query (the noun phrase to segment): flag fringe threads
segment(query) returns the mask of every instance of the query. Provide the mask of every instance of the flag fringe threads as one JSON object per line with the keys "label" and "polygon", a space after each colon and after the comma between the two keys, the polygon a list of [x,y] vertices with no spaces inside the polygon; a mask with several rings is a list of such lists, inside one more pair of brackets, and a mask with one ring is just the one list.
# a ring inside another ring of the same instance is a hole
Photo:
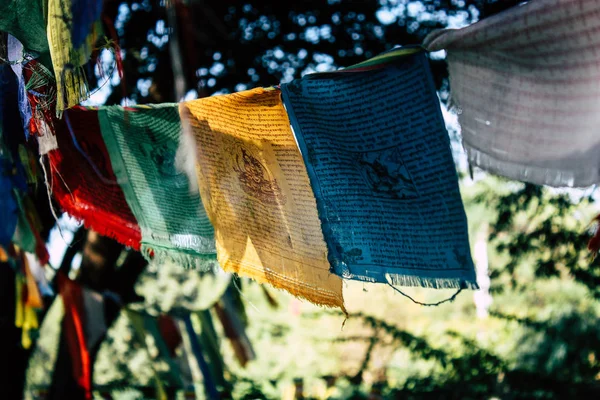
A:
{"label": "flag fringe threads", "polygon": [[[463,289],[478,290],[479,287],[476,281],[474,272],[468,271],[461,277],[440,277],[440,275],[444,275],[444,271],[436,270],[431,270],[431,276],[415,275],[415,271],[410,269],[394,268],[383,268],[376,276],[371,269],[369,276],[354,265],[352,269],[356,274],[350,273],[348,268],[343,262],[336,262],[333,270],[340,271],[341,276],[345,279],[350,279],[368,283],[387,283],[394,286],[413,287],[419,287],[435,289]],[[369,267],[364,267],[365,271]],[[423,275],[423,270],[419,272]]]}
{"label": "flag fringe threads", "polygon": [[61,116],[64,109],[76,105],[90,97],[91,93],[89,89],[84,65],[75,67],[71,64],[67,64],[61,72],[62,76],[61,81],[57,83],[61,91],[62,101],[57,106],[57,115]]}
{"label": "flag fringe threads", "polygon": [[435,289],[463,289],[478,290],[479,286],[476,282],[462,279],[450,278],[434,278],[410,275],[387,274],[387,279],[392,285],[410,287],[421,287]]}
{"label": "flag fringe threads", "polygon": [[525,165],[521,163],[502,160],[496,158],[489,154],[464,143],[463,146],[470,162],[482,169],[496,175],[505,176],[510,175],[510,179],[514,179],[525,182],[544,182],[544,184],[554,187],[585,187],[593,185],[597,183],[597,172],[592,168],[586,168],[582,165],[581,170],[570,170],[570,171],[540,167],[532,165]]}
{"label": "flag fringe threads", "polygon": [[196,252],[176,251],[162,247],[149,243],[141,243],[141,254],[150,262],[154,262],[160,264],[168,262],[172,262],[182,267],[187,270],[196,270],[203,271],[218,270],[218,264],[216,254],[209,254],[203,255]]}
{"label": "flag fringe threads", "polygon": [[106,225],[106,219],[111,217],[105,214],[98,214],[98,211],[89,208],[87,209],[79,207],[73,202],[68,199],[70,196],[69,194],[60,196],[55,194],[63,211],[78,220],[83,222],[85,228],[90,229],[103,236],[107,237],[135,250],[140,251],[141,246],[140,242],[141,236],[136,237],[131,235],[131,229],[128,229],[127,232],[117,230]]}

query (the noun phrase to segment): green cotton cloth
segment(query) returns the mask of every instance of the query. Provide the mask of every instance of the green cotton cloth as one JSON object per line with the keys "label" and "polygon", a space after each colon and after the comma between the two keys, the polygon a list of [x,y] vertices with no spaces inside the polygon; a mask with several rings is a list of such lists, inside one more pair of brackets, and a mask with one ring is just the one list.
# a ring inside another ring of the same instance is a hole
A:
{"label": "green cotton cloth", "polygon": [[7,32],[18,39],[23,45],[26,51],[38,53],[40,61],[46,66],[52,66],[51,62],[49,58],[49,48],[46,30],[46,6],[47,0],[0,0],[0,31]]}
{"label": "green cotton cloth", "polygon": [[157,106],[124,109],[118,106],[102,107],[98,112],[102,135],[107,147],[114,172],[130,207],[140,226],[142,234],[141,246],[144,257],[160,262],[169,259],[187,268],[210,269],[216,264],[214,230],[206,215],[198,191],[191,191],[188,175],[177,170],[175,163],[176,154],[183,132],[176,103]]}

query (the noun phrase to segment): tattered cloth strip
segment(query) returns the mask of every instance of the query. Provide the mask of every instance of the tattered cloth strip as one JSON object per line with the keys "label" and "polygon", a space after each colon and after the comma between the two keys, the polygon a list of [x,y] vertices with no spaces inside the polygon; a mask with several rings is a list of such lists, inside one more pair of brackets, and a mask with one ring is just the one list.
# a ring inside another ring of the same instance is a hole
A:
{"label": "tattered cloth strip", "polygon": [[224,373],[225,369],[223,358],[221,354],[219,336],[216,331],[211,313],[209,310],[204,310],[196,312],[197,321],[200,322],[201,330],[198,336],[207,359],[209,367],[216,384],[219,386],[224,387],[226,384]]}
{"label": "tattered cloth strip", "polygon": [[60,294],[62,298],[65,312],[63,320],[62,327],[72,362],[72,367],[73,377],[79,386],[84,389],[86,399],[92,399],[91,387],[92,383],[91,368],[91,359],[88,347],[85,333],[86,329],[85,304],[84,296],[82,288],[78,283],[72,281],[63,273],[59,272],[58,279],[58,283]]}
{"label": "tattered cloth strip", "polygon": [[24,64],[28,61],[25,55],[24,47],[21,42],[12,35],[8,35],[7,46],[7,57],[13,71],[17,77],[18,87],[18,105],[22,121],[25,137],[28,138],[30,133],[29,130],[29,126],[32,115],[31,107],[28,101],[25,83],[25,78],[23,70]]}
{"label": "tattered cloth strip", "polygon": [[26,83],[25,87],[33,118],[31,119],[29,129],[32,135],[37,137],[39,153],[43,155],[56,148],[57,144],[55,136],[54,120],[56,101],[56,93],[55,80],[51,72],[43,65],[36,60],[32,60],[25,65],[24,74]]}
{"label": "tattered cloth strip", "polygon": [[107,147],[115,174],[120,183],[127,201],[141,228],[142,236],[142,253],[148,258],[154,258],[158,263],[168,258],[187,268],[192,267],[207,269],[215,266],[215,253],[214,232],[204,210],[197,190],[191,192],[188,175],[178,171],[175,165],[177,148],[182,137],[182,129],[176,104],[167,104],[150,108],[138,108],[126,112],[122,107],[108,107],[98,110],[102,135]]}
{"label": "tattered cloth strip", "polygon": [[72,21],[71,8],[71,0],[48,0],[48,17],[47,34],[57,86],[57,112],[59,113],[64,109],[72,107],[89,96],[89,92],[84,67],[91,53],[93,44],[96,40],[97,33],[94,29],[87,38],[85,43],[75,48],[71,39],[71,25]]}
{"label": "tattered cloth strip", "polygon": [[215,304],[214,309],[222,325],[225,336],[229,339],[235,355],[242,368],[250,361],[254,360],[256,357],[252,344],[248,337],[243,323],[239,315],[235,309],[230,298],[230,295],[227,291],[219,302]]}
{"label": "tattered cloth strip", "polygon": [[140,228],[126,201],[122,190],[113,171],[110,158],[102,137],[97,111],[72,110],[65,111],[65,123],[58,126],[57,133],[58,149],[50,151],[48,155],[51,168],[53,194],[64,211],[84,222],[85,226],[92,229],[102,235],[110,237],[125,245],[140,250],[141,233]]}
{"label": "tattered cloth strip", "polygon": [[86,39],[92,31],[94,25],[100,18],[103,7],[103,0],[71,0],[71,13],[72,17],[71,26],[71,33],[73,45],[76,48],[85,43]]}
{"label": "tattered cloth strip", "polygon": [[315,201],[301,156],[297,147],[278,91],[259,88],[230,95],[216,96],[182,103],[180,109],[183,118],[189,121],[196,137],[198,149],[198,183],[207,213],[215,228],[219,263],[226,271],[238,273],[275,286],[317,304],[344,308],[341,279],[330,273],[326,247],[318,218]]}
{"label": "tattered cloth strip", "polygon": [[183,318],[186,329],[193,353],[203,377],[203,383],[207,397],[211,399],[216,399],[220,398],[219,392],[217,388],[214,376],[205,358],[205,352],[206,352],[198,338],[198,336],[194,329],[191,319],[189,314],[185,314]]}
{"label": "tattered cloth strip", "polygon": [[103,294],[83,286],[82,290],[84,310],[85,310],[85,333],[86,345],[89,350],[93,352],[100,343],[108,329],[105,316],[105,302]]}
{"label": "tattered cloth strip", "polygon": [[425,39],[424,46],[431,51],[446,49],[449,68],[452,100],[459,114],[464,146],[471,163],[491,172],[514,179],[553,186],[570,186],[581,187],[600,183],[600,111],[600,0],[536,0],[486,19],[460,30],[445,30],[434,32]]}
{"label": "tattered cloth strip", "polygon": [[282,86],[283,96],[314,191],[331,262],[336,273],[342,277],[371,282],[439,288],[476,287],[474,268],[470,254],[466,220],[447,134],[426,57],[422,52],[399,59],[384,69],[362,72],[346,73],[314,79],[308,77]]}

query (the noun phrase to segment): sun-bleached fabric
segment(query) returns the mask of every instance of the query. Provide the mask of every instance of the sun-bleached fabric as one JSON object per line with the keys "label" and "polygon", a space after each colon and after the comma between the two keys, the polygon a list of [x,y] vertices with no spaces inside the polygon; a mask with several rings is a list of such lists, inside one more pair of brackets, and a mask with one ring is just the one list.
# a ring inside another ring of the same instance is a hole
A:
{"label": "sun-bleached fabric", "polygon": [[290,127],[288,117],[281,101],[279,91],[259,88],[229,95],[217,96],[181,103],[180,110],[184,122],[188,121],[195,135],[198,152],[198,181],[203,202],[215,230],[219,263],[227,271],[250,277],[260,282],[267,283],[318,304],[343,308],[342,280],[331,273],[314,197],[303,162]]}
{"label": "sun-bleached fabric", "polygon": [[450,144],[427,60],[423,52],[406,55],[376,69],[330,74],[309,75],[281,86],[284,101],[301,152],[304,159],[316,201],[330,260],[336,274],[344,278],[397,285],[442,288],[476,288],[474,268],[470,253],[466,216],[460,195],[457,176],[450,149]]}
{"label": "sun-bleached fabric", "polygon": [[142,232],[142,253],[147,258],[162,262],[168,259],[187,268],[211,269],[216,265],[216,254],[213,228],[205,213],[198,191],[191,191],[188,176],[177,169],[175,164],[176,153],[183,134],[177,104],[165,104],[159,106],[130,109],[114,106],[101,108],[98,112],[101,130],[110,158],[113,170]]}
{"label": "sun-bleached fabric", "polygon": [[424,46],[431,51],[446,50],[450,77],[451,100],[458,111],[464,145],[471,163],[491,172],[514,179],[553,186],[585,187],[600,182],[600,61],[600,0],[536,0],[506,11],[459,30],[445,30],[433,32],[425,39]]}
{"label": "sun-bleached fabric", "polygon": [[57,124],[56,136],[58,144],[58,148],[48,153],[53,194],[64,211],[84,222],[85,226],[92,229],[102,235],[110,237],[125,245],[140,250],[141,233],[140,228],[126,201],[112,168],[111,161],[102,137],[97,110],[71,110],[65,111],[63,123]]}

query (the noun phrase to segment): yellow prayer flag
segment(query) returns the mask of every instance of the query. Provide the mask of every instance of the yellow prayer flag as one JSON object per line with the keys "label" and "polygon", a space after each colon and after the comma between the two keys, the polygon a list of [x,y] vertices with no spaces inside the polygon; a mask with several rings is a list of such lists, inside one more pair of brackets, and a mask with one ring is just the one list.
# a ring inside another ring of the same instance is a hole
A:
{"label": "yellow prayer flag", "polygon": [[87,62],[92,46],[98,36],[97,23],[84,44],[77,49],[73,48],[70,28],[71,20],[71,0],[48,0],[47,35],[57,88],[57,112],[78,104],[90,96],[83,66]]}
{"label": "yellow prayer flag", "polygon": [[262,283],[267,283],[317,304],[343,308],[342,280],[330,272],[326,246],[317,212],[316,203],[302,158],[291,130],[287,114],[282,104],[279,91],[258,88],[229,95],[215,96],[182,103],[179,107],[184,125],[188,122],[196,139],[198,156],[197,175],[202,200],[208,216],[214,226],[219,264],[227,271],[250,277]]}

